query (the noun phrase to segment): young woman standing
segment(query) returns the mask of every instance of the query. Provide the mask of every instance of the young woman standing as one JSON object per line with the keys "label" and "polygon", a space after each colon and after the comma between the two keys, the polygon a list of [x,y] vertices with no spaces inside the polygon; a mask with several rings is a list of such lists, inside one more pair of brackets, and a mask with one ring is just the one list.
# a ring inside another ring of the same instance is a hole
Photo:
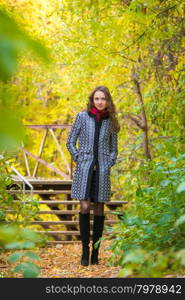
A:
{"label": "young woman standing", "polygon": [[[95,243],[99,240],[102,235],[104,226],[104,203],[110,200],[111,189],[110,174],[110,169],[116,162],[118,152],[117,133],[119,132],[120,128],[116,115],[115,106],[108,88],[104,86],[97,86],[92,92],[89,97],[87,109],[78,113],[72,126],[67,141],[66,146],[76,164],[73,177],[71,194],[71,198],[80,200],[81,207],[79,214],[79,221],[80,233],[82,244],[82,250],[81,265],[85,266],[89,265],[90,222],[90,202],[94,202],[94,217],[92,243],[92,252],[90,262],[92,264],[98,264],[98,254],[100,243],[97,248],[94,247]],[[77,138],[79,145],[78,150],[76,147]]]}

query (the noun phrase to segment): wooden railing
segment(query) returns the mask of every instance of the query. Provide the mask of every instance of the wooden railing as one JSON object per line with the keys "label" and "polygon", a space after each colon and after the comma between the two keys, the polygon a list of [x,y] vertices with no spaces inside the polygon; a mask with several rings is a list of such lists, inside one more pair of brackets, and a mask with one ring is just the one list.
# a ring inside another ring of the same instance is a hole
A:
{"label": "wooden railing", "polygon": [[[48,168],[56,174],[62,176],[64,180],[71,180],[72,178],[73,166],[73,161],[71,157],[70,158],[70,164],[66,158],[65,153],[62,149],[61,145],[57,138],[56,133],[55,135],[54,129],[61,129],[61,130],[70,128],[72,126],[70,125],[25,125],[25,127],[36,130],[43,130],[43,134],[39,147],[37,156],[26,149],[25,148],[24,144],[22,142],[22,147],[19,148],[23,153],[25,164],[27,176],[31,177],[35,177],[37,176],[39,164],[41,164]],[[64,172],[57,167],[53,167],[53,162],[50,163],[42,158],[41,158],[43,153],[44,147],[46,143],[47,138],[50,134],[56,146],[56,149],[61,157],[62,161],[65,165],[66,169],[66,172]],[[35,164],[34,168],[31,173],[31,171],[29,161],[29,157],[30,157],[35,160]],[[62,142],[65,143],[64,139]]]}

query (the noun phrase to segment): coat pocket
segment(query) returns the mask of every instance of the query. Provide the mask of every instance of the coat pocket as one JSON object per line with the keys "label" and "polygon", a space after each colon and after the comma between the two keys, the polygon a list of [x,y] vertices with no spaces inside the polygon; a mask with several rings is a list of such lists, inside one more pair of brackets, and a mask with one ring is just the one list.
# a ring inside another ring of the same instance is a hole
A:
{"label": "coat pocket", "polygon": [[89,153],[80,152],[78,156],[78,157],[77,161],[80,162],[85,161],[90,159],[89,155],[87,154]]}

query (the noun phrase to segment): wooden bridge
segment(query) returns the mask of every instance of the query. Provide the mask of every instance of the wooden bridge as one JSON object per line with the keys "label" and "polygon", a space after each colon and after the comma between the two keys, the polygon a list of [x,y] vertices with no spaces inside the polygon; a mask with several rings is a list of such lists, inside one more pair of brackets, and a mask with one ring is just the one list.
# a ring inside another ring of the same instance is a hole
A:
{"label": "wooden bridge", "polygon": [[[39,149],[37,154],[33,153],[25,148],[24,144],[20,149],[17,159],[25,162],[24,174],[22,174],[17,170],[15,175],[11,175],[13,182],[7,188],[8,192],[13,196],[15,204],[21,201],[19,196],[22,195],[22,200],[25,205],[32,203],[32,200],[37,203],[38,209],[36,216],[34,216],[30,223],[31,227],[36,227],[38,232],[43,233],[47,233],[48,237],[48,244],[65,243],[71,243],[78,242],[80,235],[78,223],[78,217],[80,206],[80,201],[71,200],[71,188],[74,165],[72,159],[66,148],[64,151],[61,146],[67,140],[67,133],[65,129],[71,127],[71,125],[30,125],[26,128],[42,132],[44,131],[40,141]],[[114,191],[112,191],[112,197],[113,199],[105,204],[105,225],[111,226],[117,223],[119,218],[123,213],[123,205],[128,202],[114,199]],[[46,175],[44,178],[38,175],[39,167],[42,171],[48,169],[52,174],[45,171]],[[45,147],[47,150],[47,154],[55,160],[50,162],[46,161],[44,153]],[[10,209],[6,212],[10,214],[15,214],[14,209]],[[93,202],[91,205],[91,228],[92,226],[92,217]],[[33,133],[33,138],[38,139],[38,135]],[[46,142],[50,135],[50,139],[48,147]],[[51,143],[51,137],[55,145],[54,147]],[[41,218],[45,214],[45,219]],[[56,155],[57,150],[59,157]],[[29,158],[33,161],[30,163]],[[20,168],[23,168],[22,163]],[[58,166],[61,166],[60,170]],[[21,186],[23,183],[23,189]]]}

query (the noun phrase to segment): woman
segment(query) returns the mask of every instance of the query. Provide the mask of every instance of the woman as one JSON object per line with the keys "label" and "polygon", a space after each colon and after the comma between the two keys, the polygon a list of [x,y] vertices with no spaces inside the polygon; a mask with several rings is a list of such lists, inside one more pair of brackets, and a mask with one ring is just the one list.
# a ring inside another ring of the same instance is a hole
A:
{"label": "woman", "polygon": [[[116,116],[115,107],[110,93],[107,87],[103,86],[99,86],[94,89],[89,98],[87,109],[78,113],[72,126],[67,141],[66,146],[76,164],[74,172],[72,185],[71,198],[80,200],[81,207],[79,214],[79,220],[80,234],[82,242],[82,250],[81,265],[85,266],[89,266],[89,253],[90,231],[90,202],[94,202],[94,216],[92,244],[91,264],[98,264],[98,254],[100,243],[96,249],[94,245],[100,238],[102,236],[105,216],[104,215],[104,203],[110,200],[111,187],[110,178],[110,169],[116,162],[118,152],[117,145],[117,134],[120,129]],[[78,138],[79,145],[78,150],[75,146]]]}

